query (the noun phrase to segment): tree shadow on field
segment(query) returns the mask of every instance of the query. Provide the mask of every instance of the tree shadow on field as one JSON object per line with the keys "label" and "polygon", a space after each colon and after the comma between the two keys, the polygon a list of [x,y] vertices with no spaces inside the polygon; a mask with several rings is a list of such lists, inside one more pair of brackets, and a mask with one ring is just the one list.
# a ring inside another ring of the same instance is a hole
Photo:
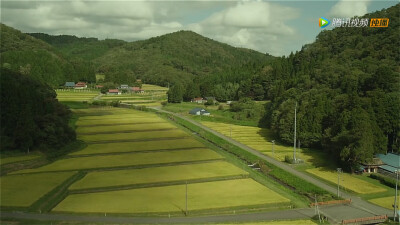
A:
{"label": "tree shadow on field", "polygon": [[307,162],[311,164],[314,168],[315,167],[321,168],[322,171],[329,171],[336,170],[337,166],[334,160],[330,160],[333,158],[326,153],[321,150],[311,149],[307,148],[303,148],[302,151],[304,155],[308,156]]}

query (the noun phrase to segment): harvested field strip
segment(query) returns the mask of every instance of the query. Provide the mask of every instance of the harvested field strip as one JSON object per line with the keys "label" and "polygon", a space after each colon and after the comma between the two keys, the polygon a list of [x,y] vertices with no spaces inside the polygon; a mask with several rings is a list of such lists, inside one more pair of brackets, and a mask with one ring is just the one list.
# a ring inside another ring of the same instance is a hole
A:
{"label": "harvested field strip", "polygon": [[224,223],[224,225],[290,225],[317,225],[317,223],[316,223],[311,220],[279,220],[277,221],[266,221],[260,222],[242,223],[236,223],[232,224]]}
{"label": "harvested field strip", "polygon": [[[163,212],[180,212],[185,209],[185,189],[186,185],[173,185],[173,186],[133,189],[129,190],[82,194],[76,194],[70,195],[52,210],[55,212],[107,213],[140,213]],[[240,179],[234,180],[188,184],[188,211],[212,209],[219,209],[252,205],[268,205],[276,207],[280,205],[286,205],[290,203],[288,199],[276,193],[251,179]]]}
{"label": "harvested field strip", "polygon": [[169,129],[176,128],[175,126],[170,123],[166,122],[162,122],[160,123],[153,123],[142,125],[144,124],[136,125],[131,125],[133,124],[127,125],[123,125],[105,126],[85,127],[77,127],[76,132],[80,134],[89,133],[109,132],[128,131],[133,131],[150,130]]}
{"label": "harvested field strip", "polygon": [[108,134],[86,135],[80,135],[78,138],[81,140],[90,142],[103,141],[109,141],[128,140],[132,140],[158,138],[168,138],[185,137],[189,136],[187,133],[181,130],[177,129],[172,129],[174,130],[160,131],[145,131],[130,133],[118,133]]}
{"label": "harvested field strip", "polygon": [[[385,189],[380,187],[373,184],[357,178],[355,176],[357,175],[352,175],[345,173],[341,173],[340,176],[340,186],[344,187],[346,189],[353,191],[357,193],[364,194],[383,192],[388,191]],[[337,184],[337,182],[338,176],[336,171],[324,169],[325,168],[316,168],[312,169],[308,169],[306,170],[307,172],[323,179],[331,182]]]}
{"label": "harvested field strip", "polygon": [[172,151],[144,153],[123,154],[102,156],[80,157],[68,158],[56,161],[48,165],[39,168],[22,170],[16,173],[29,173],[51,171],[87,170],[101,168],[106,168],[130,166],[164,164],[178,162],[185,162],[218,159],[224,158],[212,150],[206,149],[193,149],[195,150],[177,151]]}
{"label": "harvested field strip", "polygon": [[16,156],[11,157],[1,158],[0,161],[0,165],[4,165],[5,164],[19,162],[31,160],[40,158],[42,156],[38,155],[35,155],[34,154],[30,155]]}
{"label": "harvested field strip", "polygon": [[48,173],[32,174],[14,175],[4,176],[0,177],[1,189],[1,200],[0,205],[2,206],[28,207],[36,201],[56,187],[75,174],[75,172],[64,172],[62,173]]}
{"label": "harvested field strip", "polygon": [[165,140],[153,141],[145,141],[129,142],[117,143],[97,144],[93,144],[89,145],[84,149],[80,151],[69,154],[71,155],[82,155],[93,154],[110,153],[129,152],[140,151],[163,150],[169,150],[187,148],[201,148],[206,147],[202,143],[192,138],[184,138],[182,139]]}
{"label": "harvested field strip", "polygon": [[218,162],[202,163],[194,164],[162,167],[126,170],[95,172],[88,173],[83,179],[77,182],[70,187],[70,190],[85,189],[104,187],[129,185],[136,184],[156,183],[172,181],[179,181],[186,180],[210,178],[243,175],[248,175],[248,173],[243,170],[236,167],[229,163],[222,161]]}
{"label": "harvested field strip", "polygon": [[99,144],[116,143],[133,142],[148,142],[155,141],[172,140],[179,140],[184,138],[188,138],[191,136],[186,136],[188,137],[172,137],[156,138],[152,138],[134,139],[136,140],[128,139],[116,140],[98,141],[86,141],[86,143],[91,145],[92,144]]}
{"label": "harvested field strip", "polygon": [[77,134],[79,135],[90,135],[107,134],[114,134],[131,133],[147,132],[166,131],[170,131],[179,129],[175,127],[172,128],[162,128],[156,129],[158,128],[152,129],[144,129],[120,130],[102,131],[95,132],[79,133]]}
{"label": "harvested field strip", "polygon": [[100,125],[115,124],[120,123],[118,124],[129,123],[135,123],[139,122],[141,123],[160,122],[164,122],[166,121],[159,118],[121,118],[119,119],[114,119],[94,120],[78,120],[76,124],[77,126],[86,125]]}
{"label": "harvested field strip", "polygon": [[83,121],[94,120],[92,121],[96,122],[96,120],[111,120],[126,119],[130,118],[135,119],[150,118],[156,118],[162,120],[161,118],[153,114],[138,114],[134,113],[136,114],[119,114],[111,115],[93,116],[86,116],[80,119]]}
{"label": "harvested field strip", "polygon": [[105,124],[100,124],[84,125],[79,125],[79,128],[88,127],[93,127],[104,126],[104,127],[108,126],[112,126],[127,125],[140,125],[147,126],[147,124],[156,124],[165,123],[163,122],[133,122],[129,123],[121,123]]}

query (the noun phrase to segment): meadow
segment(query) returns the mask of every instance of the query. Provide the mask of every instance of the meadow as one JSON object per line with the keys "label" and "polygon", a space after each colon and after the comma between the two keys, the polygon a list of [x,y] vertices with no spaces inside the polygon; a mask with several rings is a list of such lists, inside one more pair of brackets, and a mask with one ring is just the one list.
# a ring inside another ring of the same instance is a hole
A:
{"label": "meadow", "polygon": [[[185,208],[185,191],[186,185],[173,185],[169,186],[135,189],[84,194],[74,194],[70,195],[54,208],[53,212],[104,213],[144,213],[167,212],[182,212]],[[288,199],[274,192],[251,179],[238,179],[232,180],[188,184],[188,210],[206,210],[246,206],[267,206],[272,207],[287,206],[290,202]]]}
{"label": "meadow", "polygon": [[[350,190],[359,194],[366,194],[382,192],[388,191],[387,190],[383,188],[366,181],[357,178],[356,175],[352,175],[345,173],[341,173],[340,176],[340,186],[345,189]],[[335,184],[337,184],[338,176],[337,172],[335,171],[324,168],[315,168],[311,169],[307,169],[306,171],[311,174]]]}
{"label": "meadow", "polygon": [[115,186],[120,186],[138,184],[146,184],[176,181],[185,181],[199,179],[214,178],[218,178],[231,176],[248,175],[248,173],[240,169],[225,161],[217,161],[215,162],[201,163],[182,165],[159,167],[124,170],[108,171],[92,172],[88,173],[84,178],[73,184],[70,188],[70,190],[85,189]]}
{"label": "meadow", "polygon": [[74,172],[62,172],[60,173],[48,173],[32,174],[12,175],[4,176],[0,177],[1,191],[1,199],[0,204],[1,206],[24,207],[28,207],[43,196],[61,184],[70,177],[76,173]]}
{"label": "meadow", "polygon": [[6,164],[19,162],[32,160],[37,159],[41,157],[40,155],[32,154],[28,155],[16,156],[12,156],[1,158],[0,159],[0,165],[4,165]]}
{"label": "meadow", "polygon": [[177,149],[204,148],[204,145],[198,141],[192,138],[181,138],[183,139],[165,140],[139,141],[135,142],[119,142],[115,143],[93,144],[89,145],[85,148],[79,151],[71,153],[70,155],[82,155],[91,154],[114,153],[130,152],[139,151],[147,151],[170,150]]}
{"label": "meadow", "polygon": [[157,152],[137,153],[97,156],[79,157],[67,158],[59,160],[45,166],[39,168],[22,170],[16,173],[31,173],[35,172],[58,171],[83,170],[101,168],[107,168],[120,167],[135,166],[152,165],[172,163],[187,162],[220,159],[223,157],[211,150],[202,148],[200,149],[176,150]]}

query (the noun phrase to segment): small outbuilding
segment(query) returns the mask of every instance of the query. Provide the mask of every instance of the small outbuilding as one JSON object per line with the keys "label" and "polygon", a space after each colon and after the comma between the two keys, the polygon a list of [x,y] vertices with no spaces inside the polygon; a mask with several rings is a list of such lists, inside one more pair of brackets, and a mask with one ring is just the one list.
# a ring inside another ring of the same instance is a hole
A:
{"label": "small outbuilding", "polygon": [[200,115],[209,116],[210,114],[211,113],[206,110],[201,108],[195,108],[191,110],[190,109],[189,114],[196,115]]}
{"label": "small outbuilding", "polygon": [[204,99],[201,97],[197,97],[199,98],[194,98],[190,101],[193,102],[195,102],[200,104],[203,103]]}
{"label": "small outbuilding", "polygon": [[66,87],[64,88],[74,88],[75,86],[75,82],[66,82],[64,86]]}
{"label": "small outbuilding", "polygon": [[125,84],[121,84],[119,89],[129,89],[129,85]]}
{"label": "small outbuilding", "polygon": [[139,87],[132,87],[131,90],[136,93],[144,93],[144,90]]}
{"label": "small outbuilding", "polygon": [[108,94],[111,95],[119,95],[122,93],[117,89],[109,89]]}

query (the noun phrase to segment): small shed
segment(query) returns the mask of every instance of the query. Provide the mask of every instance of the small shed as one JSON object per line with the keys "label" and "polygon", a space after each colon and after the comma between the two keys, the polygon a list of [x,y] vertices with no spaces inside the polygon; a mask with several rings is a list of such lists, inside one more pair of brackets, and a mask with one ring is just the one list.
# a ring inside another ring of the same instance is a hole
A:
{"label": "small shed", "polygon": [[196,115],[200,115],[209,116],[210,114],[211,113],[206,110],[201,108],[195,108],[191,110],[190,109],[189,114]]}
{"label": "small shed", "polygon": [[119,89],[129,89],[129,85],[125,84],[121,84]]}
{"label": "small shed", "polygon": [[201,103],[199,104],[203,103],[203,100],[205,100],[201,97],[197,97],[199,98],[194,98],[190,101],[192,102]]}
{"label": "small shed", "polygon": [[108,94],[113,95],[119,95],[122,93],[117,89],[109,89]]}
{"label": "small shed", "polygon": [[75,86],[75,82],[66,82],[64,86],[67,88],[74,88]]}

